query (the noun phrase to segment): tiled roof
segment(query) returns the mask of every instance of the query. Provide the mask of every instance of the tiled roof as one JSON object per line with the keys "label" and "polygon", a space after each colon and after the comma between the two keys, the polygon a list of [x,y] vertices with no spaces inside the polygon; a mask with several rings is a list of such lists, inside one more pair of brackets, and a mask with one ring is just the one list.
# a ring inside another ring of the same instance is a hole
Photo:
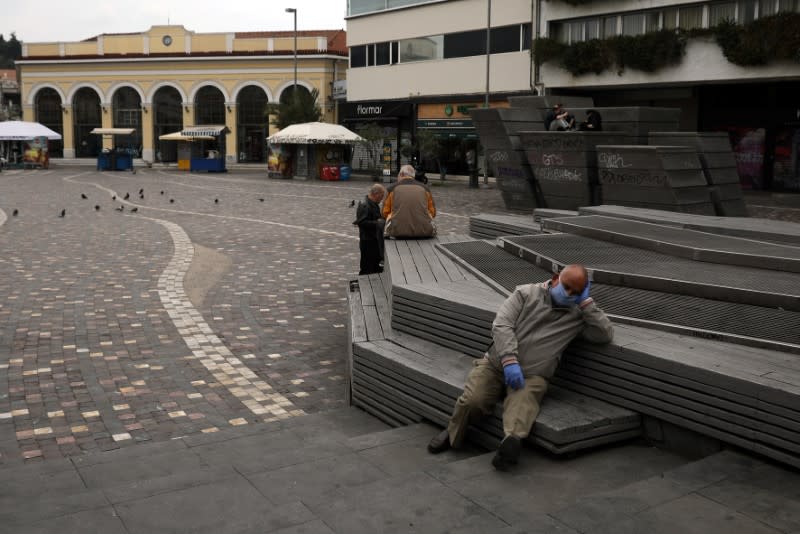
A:
{"label": "tiled roof", "polygon": [[[346,36],[346,31],[342,29],[336,30],[297,30],[298,37],[327,37],[328,52],[338,52],[347,53]],[[235,32],[235,38],[270,38],[291,37],[295,34],[292,29],[287,31],[269,31],[247,32]]]}

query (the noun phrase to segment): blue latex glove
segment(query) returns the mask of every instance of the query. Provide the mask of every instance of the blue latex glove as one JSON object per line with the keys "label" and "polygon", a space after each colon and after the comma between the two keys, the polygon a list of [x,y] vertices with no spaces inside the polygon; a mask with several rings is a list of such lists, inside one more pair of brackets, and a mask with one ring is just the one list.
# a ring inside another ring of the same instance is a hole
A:
{"label": "blue latex glove", "polygon": [[578,296],[576,304],[580,304],[581,303],[590,297],[591,281],[589,280],[586,285],[582,293]]}
{"label": "blue latex glove", "polygon": [[507,365],[503,368],[505,380],[505,384],[515,390],[520,389],[524,387],[524,378],[519,363],[512,363]]}

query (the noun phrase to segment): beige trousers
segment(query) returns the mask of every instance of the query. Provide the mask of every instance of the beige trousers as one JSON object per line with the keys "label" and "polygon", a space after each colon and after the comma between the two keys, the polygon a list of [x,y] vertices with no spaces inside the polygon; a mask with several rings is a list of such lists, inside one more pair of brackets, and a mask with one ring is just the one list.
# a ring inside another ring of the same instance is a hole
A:
{"label": "beige trousers", "polygon": [[454,410],[448,425],[448,431],[452,447],[457,447],[461,445],[465,436],[469,423],[492,412],[496,403],[505,394],[503,409],[503,427],[505,436],[514,436],[521,439],[527,437],[539,413],[541,401],[548,387],[547,380],[539,376],[526,377],[524,387],[516,390],[506,386],[502,370],[497,370],[485,357],[475,361],[466,381],[462,395],[457,399]]}

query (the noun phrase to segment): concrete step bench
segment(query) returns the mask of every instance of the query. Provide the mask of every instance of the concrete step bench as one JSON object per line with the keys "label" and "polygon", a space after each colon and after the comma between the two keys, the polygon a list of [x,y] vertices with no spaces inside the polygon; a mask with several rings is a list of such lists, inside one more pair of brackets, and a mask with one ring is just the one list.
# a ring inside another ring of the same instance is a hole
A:
{"label": "concrete step bench", "polygon": [[700,262],[651,251],[570,234],[544,234],[529,236],[508,236],[500,240],[501,246],[512,254],[541,265],[562,267],[574,263],[581,263],[592,271],[592,279],[597,282],[620,286],[687,295],[724,301],[795,311],[800,311],[800,275],[790,272],[770,271],[749,267]]}
{"label": "concrete step bench", "polygon": [[[349,384],[353,403],[386,422],[395,426],[412,424],[425,419],[445,426],[455,402],[460,393],[474,358],[465,354],[396,330],[389,326],[387,310],[388,296],[380,294],[384,287],[380,275],[369,275],[352,282],[348,291],[350,350],[348,365]],[[641,431],[639,415],[584,395],[556,388],[548,394],[530,440],[556,454],[561,454],[639,436]],[[489,448],[496,447],[503,435],[499,404],[494,414],[470,430],[470,440]],[[447,291],[439,292],[439,298],[446,299]]]}
{"label": "concrete step bench", "polygon": [[548,220],[543,223],[543,227],[549,230],[563,232],[617,244],[649,250],[696,261],[800,273],[800,247],[795,247],[751,240],[737,237],[716,235],[689,229],[596,215],[587,215],[575,217]]}
{"label": "concrete step bench", "polygon": [[[756,452],[794,466],[800,465],[800,362],[797,354],[745,346],[735,338],[737,329],[743,330],[742,320],[754,307],[711,301],[669,304],[669,298],[685,299],[690,297],[661,293],[658,309],[685,313],[684,328],[691,329],[691,321],[702,320],[688,311],[724,308],[731,317],[727,321],[733,328],[726,336],[737,343],[726,343],[621,324],[615,325],[615,342],[603,347],[575,341],[567,350],[554,380],[561,387],[600,398],[667,422]],[[648,296],[627,299],[628,288],[597,284],[592,288],[597,302],[606,310],[616,297],[622,314]],[[471,255],[484,256],[475,263],[487,267],[494,254],[503,254],[520,262],[525,261],[484,242],[473,242]],[[760,331],[777,337],[784,334],[797,337],[797,328],[788,326],[785,317],[775,315],[773,325],[768,319]],[[450,307],[462,316],[478,316],[478,312],[467,313],[457,294],[452,293],[454,301]],[[465,241],[439,245],[450,250],[469,247]],[[796,320],[796,312],[769,310],[773,314],[788,314]],[[441,311],[438,316],[440,321],[450,321],[448,313]],[[507,294],[516,285],[505,278]],[[443,311],[449,306],[440,300],[435,305]],[[797,347],[797,343],[788,346],[775,342],[773,346]],[[441,336],[439,343],[444,344],[448,338]],[[531,265],[543,275],[549,273]],[[780,332],[767,332],[775,326]],[[477,329],[481,325],[473,324],[468,328]],[[415,300],[424,301],[426,297],[420,296]],[[617,324],[620,318],[611,315]]]}
{"label": "concrete step bench", "polygon": [[504,235],[527,235],[539,233],[541,229],[541,225],[530,216],[516,215],[488,214],[480,214],[475,216],[471,216],[469,220],[469,228],[470,236],[480,239],[492,239]]}
{"label": "concrete step bench", "polygon": [[735,236],[751,239],[795,246],[800,246],[800,224],[792,222],[746,217],[732,217],[708,216],[669,212],[659,210],[609,205],[580,207],[578,212],[582,215],[600,215],[649,222],[656,224],[675,226],[716,234]]}

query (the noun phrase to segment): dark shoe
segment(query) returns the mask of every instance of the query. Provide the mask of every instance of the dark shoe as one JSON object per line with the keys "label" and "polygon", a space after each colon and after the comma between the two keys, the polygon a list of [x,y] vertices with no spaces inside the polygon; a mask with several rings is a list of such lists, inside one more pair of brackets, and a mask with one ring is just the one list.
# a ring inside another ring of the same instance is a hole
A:
{"label": "dark shoe", "polygon": [[427,448],[430,453],[434,454],[438,454],[448,450],[451,448],[450,438],[447,429],[445,429],[434,437],[429,443]]}
{"label": "dark shoe", "polygon": [[517,464],[521,450],[521,442],[519,438],[512,436],[506,436],[501,443],[492,461],[493,466],[500,471],[505,471],[509,470],[511,466]]}

